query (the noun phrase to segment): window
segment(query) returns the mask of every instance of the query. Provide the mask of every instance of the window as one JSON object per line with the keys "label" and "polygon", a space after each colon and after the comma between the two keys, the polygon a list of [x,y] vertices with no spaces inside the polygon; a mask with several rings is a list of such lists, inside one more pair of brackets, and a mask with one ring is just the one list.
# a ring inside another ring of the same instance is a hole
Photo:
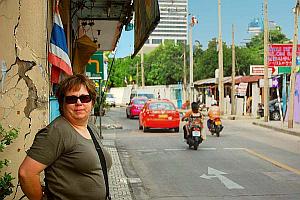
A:
{"label": "window", "polygon": [[152,39],[152,44],[161,44],[162,43],[162,39]]}

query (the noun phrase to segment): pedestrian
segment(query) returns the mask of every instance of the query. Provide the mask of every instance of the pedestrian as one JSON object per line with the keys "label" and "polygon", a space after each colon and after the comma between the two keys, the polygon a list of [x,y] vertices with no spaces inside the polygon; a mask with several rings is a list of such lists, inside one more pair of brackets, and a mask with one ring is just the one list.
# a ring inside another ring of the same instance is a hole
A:
{"label": "pedestrian", "polygon": [[[34,141],[19,169],[19,178],[22,190],[27,197],[31,200],[41,200],[45,194],[48,200],[80,200],[84,199],[93,200],[104,200],[109,199],[109,190],[107,182],[107,172],[113,163],[110,155],[104,148],[100,141],[100,138],[94,126],[88,122],[91,111],[95,103],[97,95],[94,82],[87,78],[85,75],[77,74],[69,77],[62,81],[58,90],[58,97],[60,116],[36,134]],[[45,189],[43,192],[40,180],[40,175],[44,169],[45,175]],[[95,147],[97,144],[101,147],[97,151]]]}

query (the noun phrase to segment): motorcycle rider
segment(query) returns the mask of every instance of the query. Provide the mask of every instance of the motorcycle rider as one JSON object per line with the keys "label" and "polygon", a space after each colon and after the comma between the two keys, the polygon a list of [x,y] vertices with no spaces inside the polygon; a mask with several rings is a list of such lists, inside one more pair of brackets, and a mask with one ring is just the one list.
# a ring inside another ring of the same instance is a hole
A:
{"label": "motorcycle rider", "polygon": [[[185,119],[189,119],[190,116],[198,117],[198,115],[201,121],[200,124],[201,122],[201,128],[203,128],[203,124],[202,122],[203,116],[199,111],[199,107],[198,103],[194,102],[192,102],[191,105],[191,109],[185,113],[185,114],[182,118],[181,120],[184,121]],[[184,139],[187,139],[188,138],[189,132],[188,127],[190,122],[188,121],[183,127],[184,135]]]}
{"label": "motorcycle rider", "polygon": [[208,111],[208,117],[209,117],[207,121],[207,126],[209,130],[211,129],[211,125],[216,118],[220,118],[220,109],[218,105],[217,106],[217,102],[216,100],[212,100],[211,106]]}

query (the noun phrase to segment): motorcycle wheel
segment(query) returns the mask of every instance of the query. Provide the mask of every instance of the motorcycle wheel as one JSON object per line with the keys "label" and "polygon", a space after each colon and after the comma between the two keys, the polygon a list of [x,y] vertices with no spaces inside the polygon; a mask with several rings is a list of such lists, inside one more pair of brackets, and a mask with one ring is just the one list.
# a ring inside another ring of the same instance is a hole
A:
{"label": "motorcycle wheel", "polygon": [[194,150],[197,150],[200,143],[199,139],[201,139],[197,137],[193,138],[195,139],[193,145]]}
{"label": "motorcycle wheel", "polygon": [[218,130],[216,133],[217,138],[218,137],[220,136],[220,132]]}
{"label": "motorcycle wheel", "polygon": [[198,141],[197,143],[196,141],[194,145],[194,150],[197,150],[199,145]]}
{"label": "motorcycle wheel", "polygon": [[276,121],[279,121],[281,119],[280,114],[280,112],[279,111],[275,111],[271,113],[271,117],[270,118]]}

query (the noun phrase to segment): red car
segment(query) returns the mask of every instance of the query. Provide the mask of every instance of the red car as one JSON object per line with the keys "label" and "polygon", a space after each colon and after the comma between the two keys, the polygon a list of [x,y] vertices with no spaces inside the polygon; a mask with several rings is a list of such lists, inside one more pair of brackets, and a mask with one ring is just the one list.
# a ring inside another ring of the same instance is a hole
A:
{"label": "red car", "polygon": [[144,105],[148,100],[148,98],[144,97],[134,97],[136,98],[132,98],[129,104],[126,108],[126,114],[127,118],[133,118],[137,116],[138,117],[141,111],[144,106]]}
{"label": "red car", "polygon": [[151,128],[170,129],[174,129],[175,132],[179,132],[180,120],[180,114],[176,109],[174,105],[171,101],[166,99],[161,99],[163,100],[148,100],[144,107],[143,108],[139,116],[139,130],[143,129],[144,132],[149,131],[147,130]]}

